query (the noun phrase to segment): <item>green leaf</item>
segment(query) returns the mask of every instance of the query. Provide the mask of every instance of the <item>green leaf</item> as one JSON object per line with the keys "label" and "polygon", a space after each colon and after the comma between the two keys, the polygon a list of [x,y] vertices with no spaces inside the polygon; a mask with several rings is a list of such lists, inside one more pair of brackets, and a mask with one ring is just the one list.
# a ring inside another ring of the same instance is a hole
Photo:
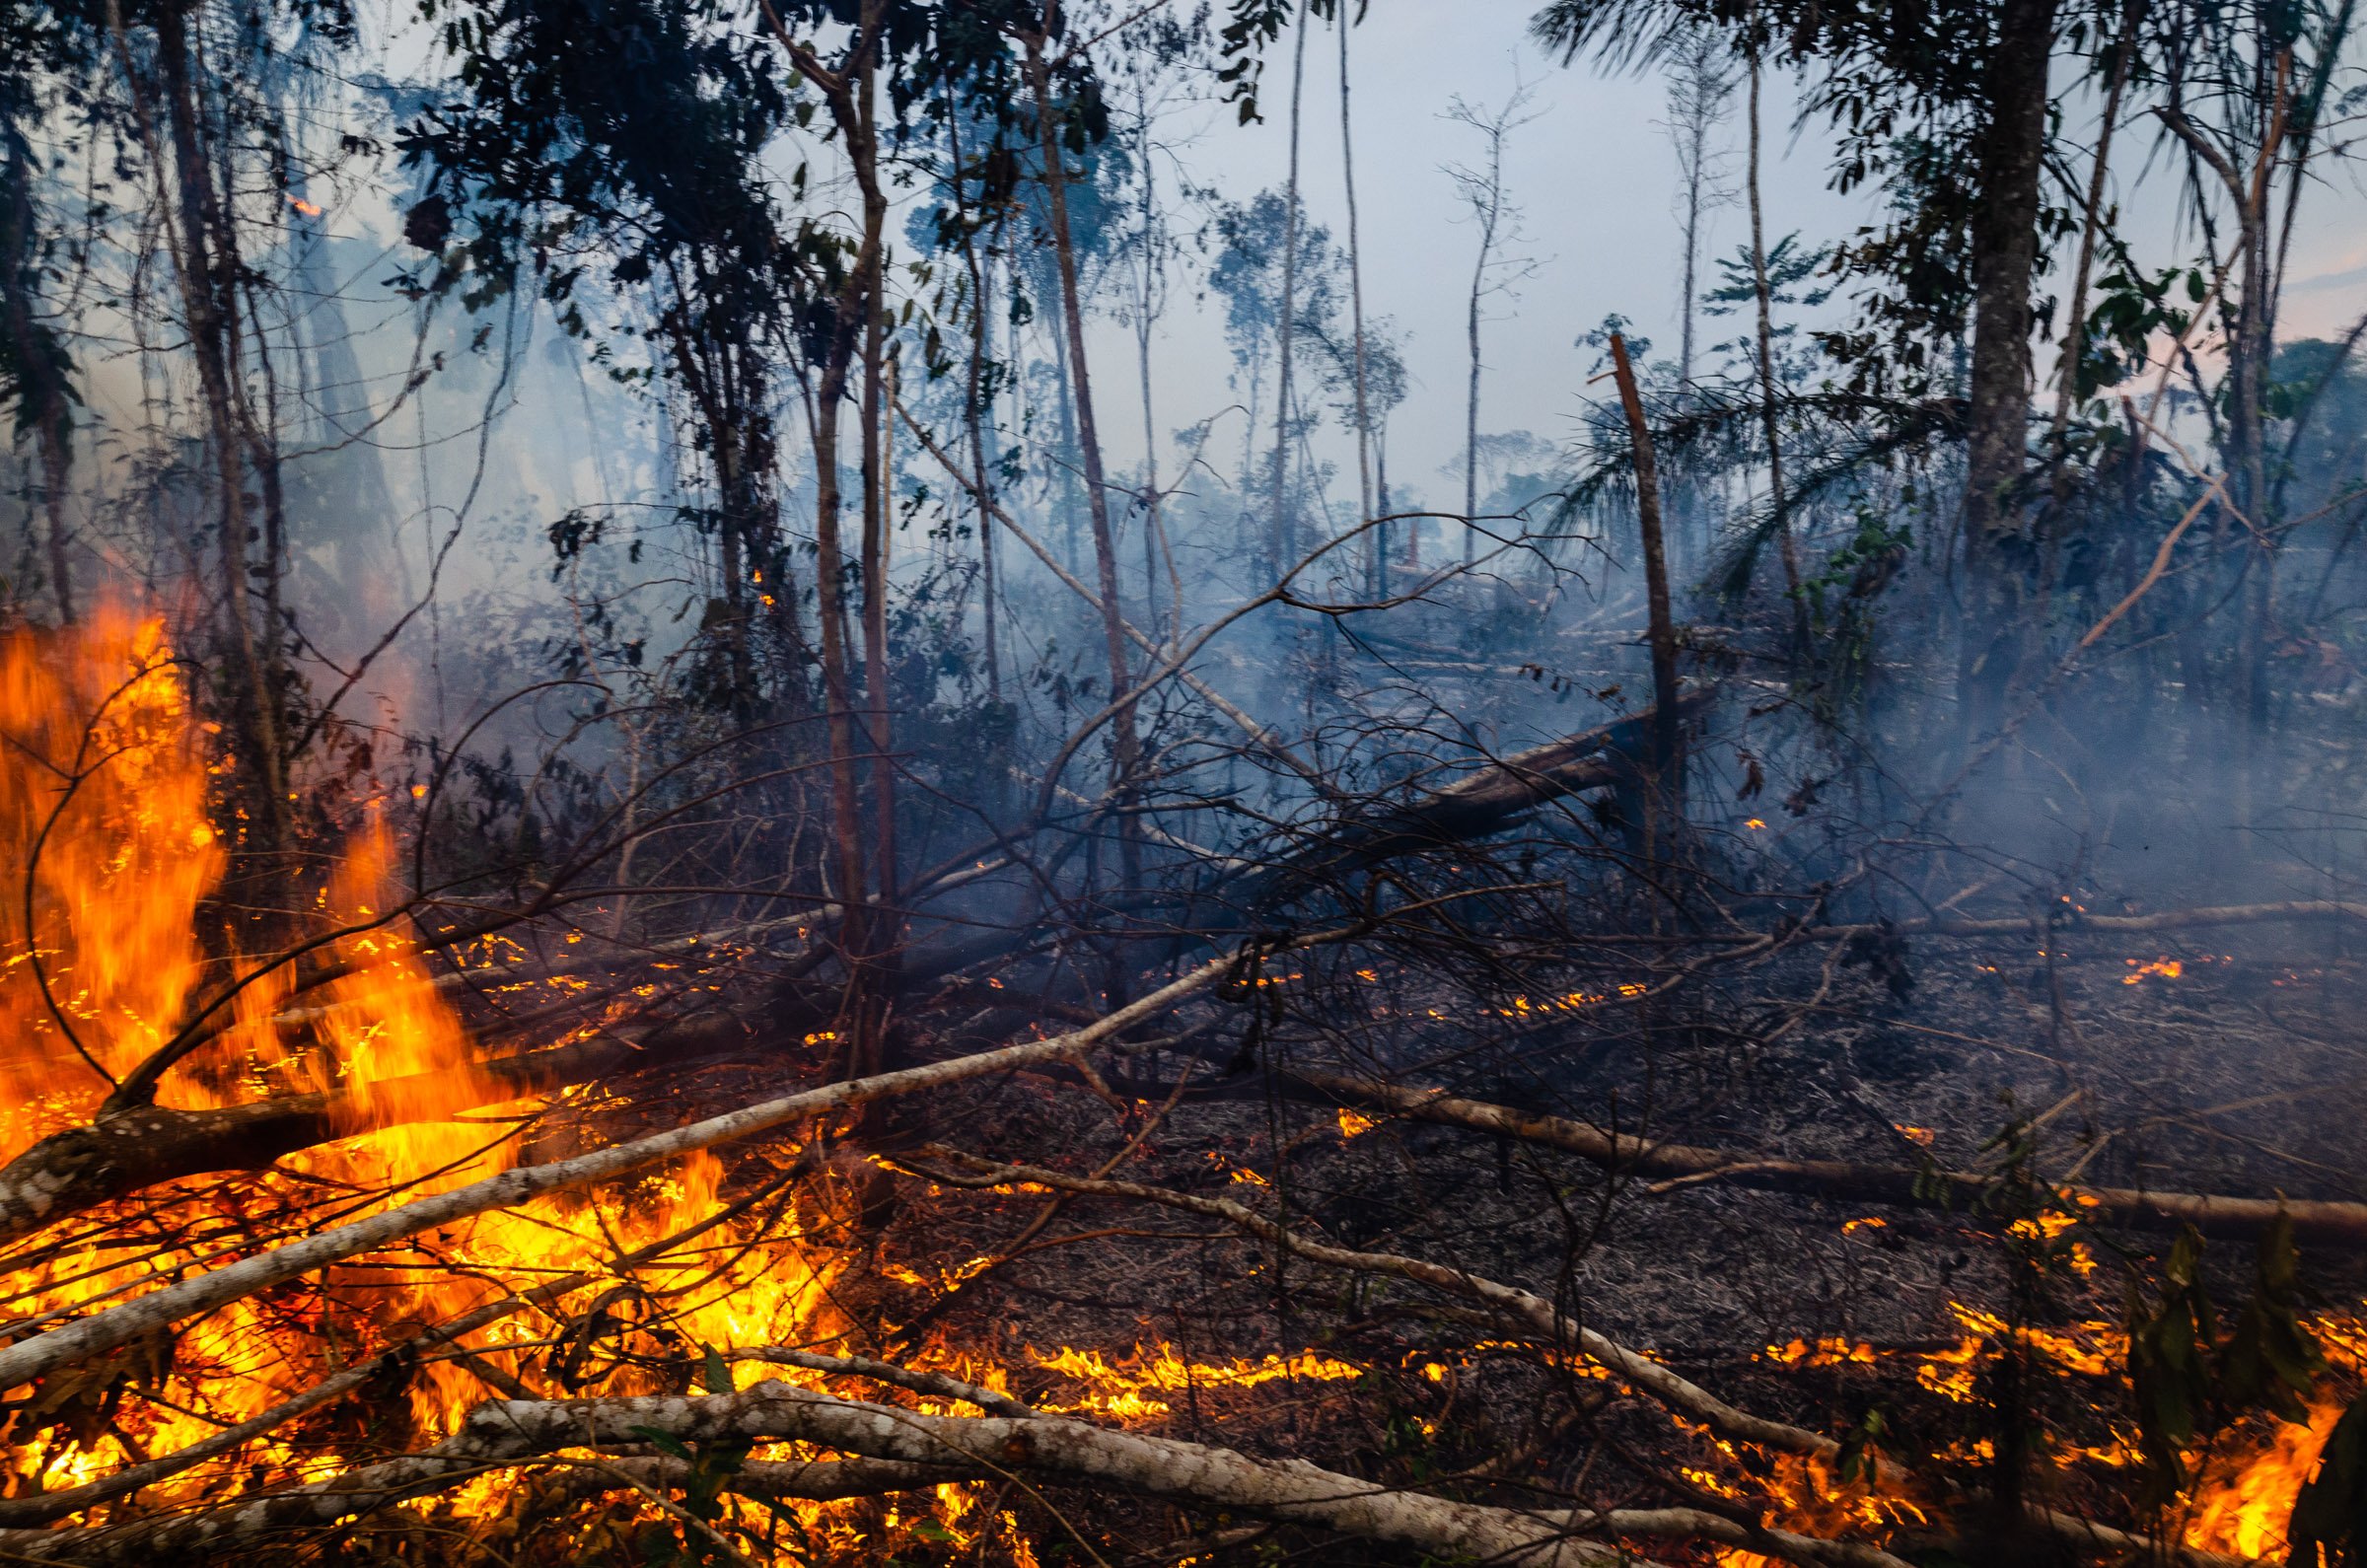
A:
{"label": "green leaf", "polygon": [[712,1346],[703,1346],[702,1382],[708,1392],[714,1394],[729,1394],[735,1390],[730,1369],[719,1351]]}
{"label": "green leaf", "polygon": [[687,1462],[694,1462],[694,1457],[690,1449],[678,1437],[661,1429],[645,1426],[633,1426],[630,1430],[670,1457]]}

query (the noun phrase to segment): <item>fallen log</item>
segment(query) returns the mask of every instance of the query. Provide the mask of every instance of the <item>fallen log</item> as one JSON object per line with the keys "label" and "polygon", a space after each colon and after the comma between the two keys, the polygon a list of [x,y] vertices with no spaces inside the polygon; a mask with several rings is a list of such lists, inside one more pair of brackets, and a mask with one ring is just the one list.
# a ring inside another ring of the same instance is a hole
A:
{"label": "fallen log", "polygon": [[[1736,1185],[1927,1209],[1966,1209],[1996,1187],[1996,1177],[1975,1173],[1824,1160],[1769,1159],[1731,1151],[1656,1141],[1579,1121],[1425,1090],[1302,1069],[1287,1076],[1335,1103],[1389,1111],[1572,1153],[1619,1176],[1687,1182],[1721,1181]],[[2198,1194],[2072,1184],[2057,1188],[2063,1199],[2097,1221],[2158,1231],[2190,1226],[2208,1236],[2255,1237],[2282,1217],[2299,1239],[2347,1247],[2367,1246],[2367,1203]]]}
{"label": "fallen log", "polygon": [[[325,1529],[484,1472],[571,1449],[643,1445],[653,1430],[689,1445],[738,1440],[805,1442],[867,1460],[960,1473],[1012,1472],[1308,1526],[1447,1557],[1540,1568],[1630,1568],[1640,1560],[1617,1547],[1573,1536],[1572,1527],[1592,1517],[1489,1507],[1377,1485],[1301,1461],[1261,1461],[1221,1448],[1096,1427],[1069,1419],[928,1415],[768,1381],[730,1394],[548,1401],[505,1400],[479,1405],[451,1439],[419,1454],[369,1465],[329,1479],[198,1512],[109,1529],[0,1532],[0,1549],[15,1559],[100,1565],[207,1560],[290,1529]],[[913,1471],[879,1474],[882,1491],[910,1485]],[[780,1465],[759,1474],[767,1483],[795,1485]]]}
{"label": "fallen log", "polygon": [[[454,1343],[477,1329],[529,1308],[553,1303],[605,1275],[582,1270],[552,1278],[478,1307],[399,1342],[237,1424],[221,1429],[187,1448],[143,1460],[99,1479],[76,1486],[0,1498],[0,1526],[37,1525],[65,1518],[164,1481],[213,1458],[229,1454],[397,1370],[415,1366],[422,1352]],[[711,1213],[668,1237],[621,1254],[609,1268],[610,1274],[625,1272],[642,1262],[661,1257],[754,1206],[802,1173],[803,1162],[761,1188]]]}
{"label": "fallen log", "polygon": [[[2071,911],[2041,922],[2026,918],[1959,919],[1912,919],[1894,922],[1888,929],[1905,935],[1924,934],[1955,937],[2031,935],[2036,931],[2137,933],[2300,921],[2367,919],[2367,905],[2337,900],[2316,899],[2220,906],[2116,915]],[[1817,936],[1878,934],[1886,928],[1875,923],[1817,928]]]}

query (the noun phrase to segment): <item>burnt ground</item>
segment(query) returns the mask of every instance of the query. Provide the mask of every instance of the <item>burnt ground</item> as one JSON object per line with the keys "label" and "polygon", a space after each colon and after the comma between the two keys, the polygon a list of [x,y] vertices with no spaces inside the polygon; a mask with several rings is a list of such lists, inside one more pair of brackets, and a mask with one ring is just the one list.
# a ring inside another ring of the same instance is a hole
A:
{"label": "burnt ground", "polygon": [[[1653,1012],[1612,1001],[1471,1039],[1383,1031],[1409,1080],[1750,1155],[1993,1166],[2008,1124],[2034,1121],[2034,1166],[2044,1176],[2193,1191],[2353,1198],[2367,1186],[2356,1131],[2367,1108],[2360,1019],[2367,965],[2343,951],[2346,934],[2317,925],[2123,940],[2060,933],[2050,960],[2031,941],[1913,940],[1905,994],[1873,973],[1806,956],[1716,979]],[[1837,1434],[1880,1406],[1897,1441],[1920,1453],[1972,1453],[1999,1419],[1981,1400],[1944,1399],[1916,1376],[1923,1356],[1966,1339],[1955,1304],[2008,1312],[2005,1219],[1753,1190],[1713,1180],[1659,1191],[1549,1150],[1509,1146],[1463,1129],[1388,1120],[1349,1139],[1332,1109],[1273,1094],[1250,1058],[1337,1065],[1358,1051],[1312,999],[1237,1052],[1225,1019],[1198,1071],[1216,1092],[1180,1101],[1121,1172],[1131,1179],[1283,1205],[1337,1242],[1444,1261],[1558,1299],[1593,1327],[1643,1348],[1743,1405]],[[1201,1362],[1317,1350],[1372,1369],[1367,1381],[1173,1391],[1164,1430],[1408,1480],[1478,1465],[1499,1485],[1574,1491],[1600,1503],[1669,1502],[1673,1465],[1721,1462],[1651,1410],[1514,1351],[1498,1324],[1402,1284],[1326,1274],[1191,1217],[1090,1199],[1066,1203],[1026,1255],[987,1271],[944,1304],[887,1287],[858,1308],[883,1326],[926,1317],[929,1336],[1009,1368],[1018,1392],[1060,1404],[1078,1390],[1034,1364],[1059,1344],[1122,1353],[1165,1343]],[[2082,1326],[2122,1321],[2131,1280],[2151,1280],[2168,1237],[2079,1226],[2027,1313],[2116,1364],[2049,1368],[2021,1403],[2064,1444],[2108,1445],[2130,1430],[2116,1345]],[[1119,1151],[1141,1121],[1062,1076],[1022,1075],[966,1091],[890,1137],[907,1149],[931,1137],[984,1155],[1086,1173]],[[909,1174],[878,1250],[949,1268],[1005,1247],[1046,1200],[923,1189]],[[2360,1300],[2367,1273],[2355,1257],[2307,1251],[2304,1277],[2330,1308]],[[1873,1365],[1783,1364],[1765,1348],[1833,1336],[1881,1348]],[[2067,1483],[2096,1517],[2143,1525],[2111,1467]],[[2214,1291],[2232,1305],[2250,1288],[2251,1248],[2222,1240],[2205,1252]],[[1173,1078],[1172,1054],[1144,1071]]]}

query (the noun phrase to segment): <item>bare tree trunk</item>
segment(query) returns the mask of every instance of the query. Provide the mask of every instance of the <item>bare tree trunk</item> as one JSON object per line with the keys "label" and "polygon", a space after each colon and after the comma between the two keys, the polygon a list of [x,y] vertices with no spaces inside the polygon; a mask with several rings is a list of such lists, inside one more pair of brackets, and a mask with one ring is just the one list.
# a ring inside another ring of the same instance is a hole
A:
{"label": "bare tree trunk", "polygon": [[[1358,211],[1354,176],[1348,41],[1351,20],[1344,5],[1334,19],[1338,30],[1340,113],[1346,219],[1346,249],[1350,286],[1353,385],[1360,503],[1359,523],[1369,525],[1377,518],[1368,392],[1368,372],[1362,301]],[[1371,527],[1367,550],[1367,593],[1376,598],[1386,595],[1387,525]]]}
{"label": "bare tree trunk", "polygon": [[1078,566],[1078,536],[1077,476],[1070,456],[1078,450],[1078,433],[1073,385],[1066,371],[1069,362],[1068,335],[1061,312],[1054,310],[1043,319],[1055,369],[1054,387],[1060,450],[1048,475],[1057,482],[1059,536],[1066,564],[1073,570]]}
{"label": "bare tree trunk", "polygon": [[1691,385],[1697,311],[1697,266],[1702,201],[1702,174],[1696,168],[1688,169],[1686,192],[1686,215],[1684,225],[1684,257],[1681,282],[1681,330],[1679,381],[1682,386]]}
{"label": "bare tree trunk", "polygon": [[[1066,196],[1066,172],[1051,101],[1052,81],[1044,56],[1046,35],[1032,35],[1026,39],[1027,61],[1037,99],[1038,127],[1059,277],[1078,433],[1101,600],[1112,702],[1122,703],[1131,684],[1115,555],[1084,340],[1081,294]],[[1140,881],[1140,836],[1124,807],[1138,768],[1138,742],[1133,707],[1125,703],[1113,717],[1112,777],[1121,860],[1129,888]],[[1056,0],[1044,12],[1047,32],[1057,19]]]}
{"label": "bare tree trunk", "polygon": [[1656,463],[1649,426],[1623,335],[1614,332],[1610,339],[1617,385],[1630,435],[1647,585],[1650,653],[1655,698],[1651,770],[1653,787],[1649,794],[1666,812],[1655,812],[1672,823],[1683,808],[1682,733],[1676,670],[1676,639],[1673,626]]}
{"label": "bare tree trunk", "polygon": [[[895,905],[898,884],[892,693],[893,667],[887,625],[894,517],[892,405],[897,382],[897,363],[884,355],[882,341],[867,345],[865,402],[866,428],[865,607],[864,630],[869,745],[873,752],[874,873],[883,906]],[[871,331],[884,341],[884,310],[875,304]],[[875,918],[885,927],[897,919],[891,907]],[[875,272],[873,299],[881,300],[880,279]]]}
{"label": "bare tree trunk", "polygon": [[996,595],[997,589],[993,543],[994,526],[987,508],[986,409],[983,396],[986,349],[991,316],[988,268],[981,264],[966,204],[966,175],[963,158],[960,113],[954,113],[947,122],[953,168],[952,182],[957,205],[962,207],[960,232],[970,290],[971,333],[965,391],[965,414],[971,461],[979,554],[985,665],[989,702],[1000,704],[1001,692]]}
{"label": "bare tree trunk", "polygon": [[2270,755],[2264,742],[2270,703],[2268,637],[2274,611],[2275,519],[2269,515],[2264,399],[2270,383],[2275,275],[2271,219],[2272,177],[2288,127],[2294,61],[2291,45],[2277,50],[2264,133],[2239,208],[2243,282],[2236,350],[2231,357],[2230,466],[2239,483],[2239,504],[2253,526],[2246,535],[2248,580],[2241,645],[2244,713],[2257,745],[2249,765],[2238,770],[2246,795],[2238,820],[2247,827],[2256,820],[2258,791],[2273,787],[2271,773],[2259,764]]}
{"label": "bare tree trunk", "polygon": [[[873,877],[880,908],[864,917],[862,955],[873,974],[874,986],[858,988],[849,1071],[862,1077],[886,1068],[884,964],[892,967],[897,895],[896,780],[891,728],[887,624],[889,541],[893,505],[886,468],[888,400],[893,394],[893,371],[886,359],[887,315],[883,242],[867,243],[862,260],[869,274],[863,286],[863,378],[861,411],[863,633],[867,706],[865,743],[872,752]],[[877,78],[875,54],[867,49],[857,63],[855,89],[872,168],[862,179],[866,239],[885,230],[888,202],[877,172]]]}
{"label": "bare tree trunk", "polygon": [[277,684],[266,639],[277,639],[278,627],[266,625],[258,639],[251,595],[251,521],[245,458],[251,446],[240,412],[237,381],[241,330],[237,311],[238,273],[224,242],[226,226],[202,133],[186,14],[176,0],[155,13],[156,58],[172,148],[178,235],[173,248],[180,280],[191,349],[207,413],[220,494],[219,584],[226,629],[239,684],[233,703],[242,750],[251,756],[263,824],[272,837],[265,850],[284,847],[292,840]]}
{"label": "bare tree trunk", "polygon": [[[866,1060],[878,1055],[879,987],[873,983],[875,948],[871,927],[857,742],[857,698],[852,677],[845,583],[844,499],[839,463],[840,421],[859,345],[870,364],[889,201],[879,181],[877,126],[872,114],[871,60],[887,0],[865,0],[848,69],[833,72],[766,13],[773,34],[799,70],[822,91],[862,195],[862,231],[858,248],[833,302],[832,323],[815,395],[817,583],[830,764],[832,892],[838,904],[837,951],[848,975],[841,1002],[837,1066],[847,1076],[860,1076]],[[877,379],[867,375],[862,414],[869,427],[864,434],[865,535],[871,534],[871,506],[876,497]]]}
{"label": "bare tree trunk", "polygon": [[2059,351],[2056,400],[2048,446],[2057,504],[2066,499],[2069,477],[2062,445],[2076,393],[2077,375],[2086,338],[2085,326],[2096,241],[2102,225],[2104,195],[2110,168],[2110,155],[2119,109],[2135,54],[2136,33],[2147,8],[2147,0],[2127,0],[2092,163],[2073,276],[2069,310]]}
{"label": "bare tree trunk", "polygon": [[72,395],[63,350],[36,319],[36,209],[33,193],[33,152],[6,106],[0,106],[0,332],[5,332],[16,369],[19,425],[33,431],[39,462],[45,562],[61,625],[76,619],[69,529],[66,516],[71,460],[70,406]]}
{"label": "bare tree trunk", "polygon": [[1768,453],[1770,524],[1776,537],[1789,600],[1796,651],[1804,655],[1809,645],[1800,564],[1789,517],[1783,476],[1777,384],[1772,355],[1771,293],[1766,261],[1760,182],[1762,129],[1760,101],[1761,69],[1756,50],[1749,62],[1749,118],[1748,192],[1752,233],[1752,254],[1756,304],[1756,335],[1763,437]]}
{"label": "bare tree trunk", "polygon": [[[1149,133],[1150,115],[1147,82],[1137,78],[1138,155],[1141,161],[1139,207],[1140,236],[1139,276],[1135,328],[1139,390],[1145,447],[1144,486],[1140,498],[1144,513],[1144,622],[1155,638],[1159,636],[1158,595],[1159,557],[1164,544],[1163,506],[1157,452],[1158,434],[1154,408],[1151,346],[1161,268],[1157,248],[1155,180]],[[1172,586],[1171,619],[1179,635],[1183,616],[1180,579]]]}
{"label": "bare tree trunk", "polygon": [[1680,386],[1691,385],[1697,330],[1699,254],[1706,215],[1714,199],[1710,136],[1734,88],[1728,40],[1711,28],[1689,28],[1674,46],[1671,132],[1677,148],[1682,181],[1684,257],[1681,278],[1681,336],[1678,368]]}
{"label": "bare tree trunk", "polygon": [[[999,704],[1002,699],[999,642],[999,587],[995,557],[993,524],[981,499],[977,521],[981,576],[982,628],[989,701]],[[988,268],[976,268],[979,318],[972,345],[968,403],[973,470],[980,498],[991,493],[987,487],[986,412],[980,386],[987,335],[990,280]]]}
{"label": "bare tree trunk", "polygon": [[1475,562],[1475,519],[1478,508],[1478,419],[1482,370],[1480,329],[1482,298],[1493,225],[1483,230],[1482,244],[1473,269],[1467,310],[1468,375],[1466,409],[1466,478],[1464,499],[1463,559],[1467,568]]}
{"label": "bare tree trunk", "polygon": [[1291,414],[1300,195],[1300,137],[1305,47],[1308,23],[1308,0],[1301,0],[1297,22],[1289,124],[1288,174],[1286,182],[1283,273],[1278,329],[1278,382],[1275,411],[1275,434],[1269,484],[1268,551],[1270,573],[1279,574],[1296,555],[1295,532],[1285,514],[1286,461]]}

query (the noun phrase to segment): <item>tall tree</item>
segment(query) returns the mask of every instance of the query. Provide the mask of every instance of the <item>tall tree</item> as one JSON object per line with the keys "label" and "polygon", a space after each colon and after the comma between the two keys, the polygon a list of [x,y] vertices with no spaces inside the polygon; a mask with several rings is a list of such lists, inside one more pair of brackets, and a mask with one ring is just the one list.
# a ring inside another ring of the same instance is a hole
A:
{"label": "tall tree", "polygon": [[1300,0],[1296,29],[1288,115],[1288,170],[1284,195],[1280,300],[1277,326],[1277,390],[1274,416],[1274,438],[1267,494],[1266,568],[1269,573],[1283,572],[1299,551],[1292,515],[1286,512],[1286,456],[1291,444],[1293,417],[1294,331],[1297,321],[1301,203],[1300,198],[1300,154],[1305,53],[1310,18],[1309,0]]}
{"label": "tall tree", "polygon": [[1349,44],[1350,21],[1344,10],[1336,17],[1343,186],[1346,211],[1346,257],[1350,288],[1353,394],[1353,425],[1356,432],[1360,526],[1369,527],[1367,557],[1367,593],[1379,598],[1387,593],[1388,527],[1377,524],[1373,446],[1373,418],[1364,314],[1358,214],[1354,170]]}
{"label": "tall tree", "polygon": [[0,44],[10,61],[0,65],[0,411],[11,412],[16,438],[31,437],[37,457],[43,535],[40,553],[47,569],[49,591],[60,620],[71,623],[77,615],[68,508],[72,456],[71,413],[77,399],[68,345],[46,303],[46,287],[55,266],[37,192],[41,171],[27,131],[42,105],[32,74],[36,57],[69,47],[70,36],[48,19],[10,6]]}
{"label": "tall tree", "polygon": [[[1994,729],[2024,659],[2032,552],[2029,512],[2022,500],[2031,408],[2034,276],[2062,218],[2042,199],[2049,130],[2049,74],[2062,0],[1948,0],[1938,6],[1826,5],[1813,0],[1554,0],[1534,17],[1534,35],[1567,59],[1593,49],[1617,62],[1657,57],[1690,25],[1717,28],[1741,59],[1797,67],[1810,79],[1806,107],[1839,133],[1834,182],[1845,190],[1881,178],[1894,195],[1889,222],[1841,256],[1843,269],[1863,282],[1861,330],[1832,334],[1829,343],[1854,365],[1859,388],[1921,389],[1969,324],[1972,340],[1965,406],[1964,565],[1966,590],[1957,692],[1969,735]],[[2083,27],[2088,38],[2112,36],[2110,23]]]}
{"label": "tall tree", "polygon": [[1476,107],[1457,96],[1445,117],[1479,134],[1482,151],[1477,165],[1452,164],[1445,168],[1478,237],[1466,302],[1467,377],[1463,560],[1468,567],[1475,560],[1479,489],[1479,414],[1483,364],[1481,330],[1487,299],[1510,290],[1535,264],[1528,258],[1506,253],[1520,239],[1521,212],[1510,196],[1503,160],[1510,134],[1539,117],[1528,109],[1536,95],[1533,85],[1518,81],[1502,105],[1491,107]]}
{"label": "tall tree", "polygon": [[1696,25],[1686,28],[1670,48],[1667,132],[1677,156],[1680,182],[1677,200],[1683,254],[1680,288],[1680,347],[1678,367],[1680,384],[1691,383],[1695,358],[1699,267],[1709,215],[1727,196],[1719,178],[1720,155],[1712,143],[1733,96],[1737,69],[1725,40],[1712,28]]}
{"label": "tall tree", "polygon": [[[1041,31],[1022,34],[1028,76],[1033,95],[1053,249],[1058,268],[1061,307],[1098,582],[1112,713],[1112,791],[1125,879],[1129,887],[1140,885],[1140,831],[1126,806],[1138,779],[1139,746],[1135,712],[1128,698],[1132,683],[1107,486],[1089,368],[1076,242],[1070,219],[1066,158],[1107,125],[1097,95],[1081,96],[1075,90],[1082,78],[1073,69],[1062,83],[1047,53],[1061,21],[1057,0],[1046,0]],[[1070,89],[1056,101],[1055,85]]]}

